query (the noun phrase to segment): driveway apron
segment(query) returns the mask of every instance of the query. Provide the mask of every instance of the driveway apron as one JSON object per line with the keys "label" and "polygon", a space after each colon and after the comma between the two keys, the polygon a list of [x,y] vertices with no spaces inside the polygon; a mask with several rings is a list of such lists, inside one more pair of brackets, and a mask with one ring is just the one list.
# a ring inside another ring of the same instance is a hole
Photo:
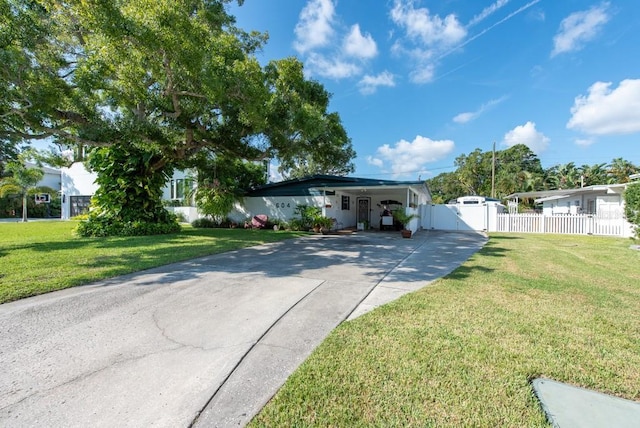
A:
{"label": "driveway apron", "polygon": [[357,317],[404,294],[423,287],[435,279],[449,273],[484,245],[486,237],[472,233],[419,232],[411,239],[401,239],[398,233],[371,232],[342,236],[310,236],[192,260],[92,284],[0,305],[0,424],[4,426],[128,426],[135,427],[242,426],[249,422],[317,345],[340,323]]}

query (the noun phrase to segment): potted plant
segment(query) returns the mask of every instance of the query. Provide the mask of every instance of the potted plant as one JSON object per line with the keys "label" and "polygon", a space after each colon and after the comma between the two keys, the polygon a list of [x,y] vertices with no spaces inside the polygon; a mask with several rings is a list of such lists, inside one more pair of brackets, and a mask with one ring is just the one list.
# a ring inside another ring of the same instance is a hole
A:
{"label": "potted plant", "polygon": [[315,233],[328,230],[332,227],[333,223],[333,219],[325,216],[319,215],[313,218],[312,226]]}
{"label": "potted plant", "polygon": [[420,217],[415,214],[408,214],[403,210],[401,209],[394,212],[393,215],[395,220],[402,224],[401,235],[405,238],[411,238],[412,234],[412,230],[408,229],[408,224],[414,219]]}

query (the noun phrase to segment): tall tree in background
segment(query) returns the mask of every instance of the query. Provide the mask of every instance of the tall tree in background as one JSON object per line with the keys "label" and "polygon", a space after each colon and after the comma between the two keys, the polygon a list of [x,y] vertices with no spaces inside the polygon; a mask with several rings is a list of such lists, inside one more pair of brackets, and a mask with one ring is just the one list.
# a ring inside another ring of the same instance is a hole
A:
{"label": "tall tree in background", "polygon": [[492,152],[483,153],[480,149],[476,149],[468,155],[461,155],[456,158],[455,163],[457,169],[456,173],[458,181],[467,195],[489,195],[491,190],[491,170]]}
{"label": "tall tree in background", "polygon": [[[502,198],[523,188],[538,190],[542,185],[543,169],[537,156],[527,146],[519,144],[504,150],[496,152],[495,184],[497,197]],[[462,155],[455,159],[457,168],[455,175],[459,184],[467,195],[491,195],[491,184],[493,152],[482,152],[479,148],[467,155]]]}
{"label": "tall tree in background", "polygon": [[607,179],[607,163],[600,163],[602,164],[587,165],[583,165],[578,169],[580,176],[579,183],[578,187],[583,186],[588,186],[602,184],[606,184],[608,180]]}
{"label": "tall tree in background", "polygon": [[573,162],[554,166],[548,169],[546,173],[546,184],[548,189],[572,189],[580,186],[580,172]]}
{"label": "tall tree in background", "polygon": [[542,189],[543,168],[538,157],[528,146],[521,144],[517,144],[507,149],[498,152],[496,158],[496,197],[503,198],[510,194],[520,191],[533,191]]}
{"label": "tall tree in background", "polygon": [[[307,159],[318,165],[348,168],[354,153],[338,116],[327,111],[329,95],[319,83],[305,79],[300,62],[294,58],[271,61],[263,70],[254,55],[266,42],[266,35],[239,30],[225,8],[232,0],[121,0],[117,2],[40,0],[0,0],[0,12],[4,23],[0,35],[1,58],[8,68],[0,73],[0,140],[54,138],[57,143],[104,147],[114,150],[148,152],[155,162],[144,171],[166,175],[174,167],[186,167],[203,148],[222,157],[250,160],[276,159],[285,165],[295,165],[298,159]],[[141,221],[148,216],[139,205]]]}
{"label": "tall tree in background", "polygon": [[618,183],[626,183],[630,181],[629,176],[640,172],[640,167],[636,165],[629,161],[619,158],[613,159],[608,168],[607,175],[607,183],[611,184]]}
{"label": "tall tree in background", "polygon": [[426,181],[426,182],[431,193],[433,203],[440,204],[445,204],[457,198],[466,194],[466,190],[460,183],[455,172],[444,172]]}

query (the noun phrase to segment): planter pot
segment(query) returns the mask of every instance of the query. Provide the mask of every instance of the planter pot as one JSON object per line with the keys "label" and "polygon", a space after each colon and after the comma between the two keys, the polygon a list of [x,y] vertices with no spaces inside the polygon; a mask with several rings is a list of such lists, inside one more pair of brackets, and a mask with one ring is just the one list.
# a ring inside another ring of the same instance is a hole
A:
{"label": "planter pot", "polygon": [[403,238],[411,238],[412,234],[412,231],[410,230],[404,229],[400,231]]}

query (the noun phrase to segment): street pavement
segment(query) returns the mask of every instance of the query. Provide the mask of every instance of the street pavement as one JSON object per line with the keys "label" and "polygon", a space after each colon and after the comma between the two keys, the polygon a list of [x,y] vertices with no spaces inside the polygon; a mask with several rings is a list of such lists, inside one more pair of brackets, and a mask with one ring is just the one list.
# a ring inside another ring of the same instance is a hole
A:
{"label": "street pavement", "polygon": [[398,232],[359,232],[352,235],[310,236],[191,260],[70,289],[0,305],[0,426],[113,427],[187,427],[244,426],[267,403],[288,377],[335,327],[431,282],[455,269],[485,244],[486,239],[482,234],[428,231],[420,231],[411,239],[402,239]]}

